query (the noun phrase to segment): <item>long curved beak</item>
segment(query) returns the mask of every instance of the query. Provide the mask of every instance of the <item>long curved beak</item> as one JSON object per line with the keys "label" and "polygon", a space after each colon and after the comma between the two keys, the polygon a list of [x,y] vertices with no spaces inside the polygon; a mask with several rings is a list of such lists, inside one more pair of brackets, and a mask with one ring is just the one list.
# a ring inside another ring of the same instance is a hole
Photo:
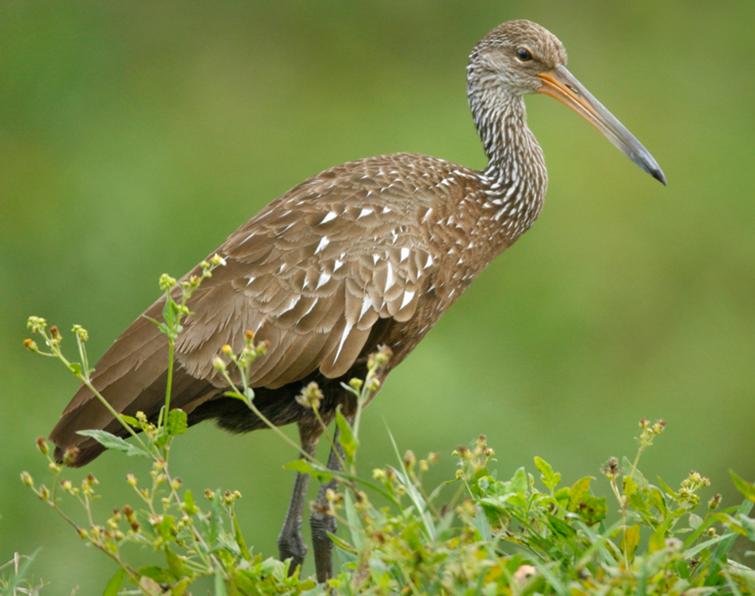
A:
{"label": "long curved beak", "polygon": [[552,97],[574,110],[602,133],[610,142],[624,153],[641,168],[663,184],[666,185],[666,177],[657,162],[650,153],[631,132],[574,77],[565,66],[559,65],[552,70],[541,73],[537,76],[544,82],[537,92]]}

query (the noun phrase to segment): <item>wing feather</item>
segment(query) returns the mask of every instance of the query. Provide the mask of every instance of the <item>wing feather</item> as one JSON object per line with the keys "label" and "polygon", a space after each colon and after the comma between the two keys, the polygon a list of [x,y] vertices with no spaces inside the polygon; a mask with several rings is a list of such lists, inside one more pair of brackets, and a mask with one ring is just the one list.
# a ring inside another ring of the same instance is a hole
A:
{"label": "wing feather", "polygon": [[225,343],[240,351],[247,328],[255,332],[257,340],[270,341],[268,355],[255,366],[252,382],[271,389],[300,379],[317,370],[329,378],[340,376],[353,366],[375,325],[383,318],[406,322],[415,314],[421,291],[430,283],[435,268],[419,266],[427,262],[428,248],[419,229],[419,213],[425,213],[429,199],[418,196],[398,198],[386,193],[375,193],[359,177],[340,180],[324,177],[319,182],[297,187],[232,235],[218,251],[227,258],[228,266],[218,269],[189,305],[192,313],[177,344],[177,358],[192,375],[212,378],[211,361]]}

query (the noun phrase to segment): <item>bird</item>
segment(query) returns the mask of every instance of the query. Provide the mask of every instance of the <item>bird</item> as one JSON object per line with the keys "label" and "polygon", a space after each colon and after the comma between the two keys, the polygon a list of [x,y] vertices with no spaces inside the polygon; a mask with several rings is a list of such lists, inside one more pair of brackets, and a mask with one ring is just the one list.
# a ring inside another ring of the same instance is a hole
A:
{"label": "bird", "polygon": [[[303,452],[312,454],[323,427],[296,397],[308,383],[317,382],[324,396],[319,411],[327,424],[340,406],[347,417],[353,416],[354,399],[342,383],[365,374],[369,354],[386,345],[394,355],[379,373],[381,382],[405,358],[486,266],[530,228],[542,210],[548,180],[543,152],[527,123],[524,97],[532,93],[552,97],[575,111],[653,178],[666,185],[666,177],[653,156],[567,69],[567,54],[561,41],[544,27],[529,20],[511,20],[496,26],[471,49],[466,74],[468,104],[488,162],[479,170],[421,154],[401,153],[365,158],[326,169],[278,197],[231,234],[215,252],[226,260],[191,297],[185,327],[176,340],[172,406],[186,411],[190,425],[209,419],[237,434],[265,427],[264,423],[243,402],[223,395],[229,389],[213,367],[213,358],[228,344],[236,353],[243,347],[247,330],[269,345],[268,354],[254,365],[250,378],[256,408],[276,425],[297,424]],[[168,340],[151,322],[161,314],[162,300],[157,300],[123,332],[97,363],[91,382],[117,412],[134,415],[138,410],[155,419],[164,403]],[[122,436],[124,431],[85,385],[80,387],[50,434],[59,460],[67,450],[76,455],[66,463],[79,467],[97,457],[105,448],[91,438],[76,433],[84,429],[103,429]],[[278,542],[280,557],[300,566],[308,550],[300,534],[309,476],[299,473]],[[313,507],[310,519],[317,580],[324,581],[332,574],[332,544],[328,534],[336,529],[326,507]],[[333,446],[327,466],[336,469],[339,460]],[[328,484],[322,484],[315,502],[323,505]]]}

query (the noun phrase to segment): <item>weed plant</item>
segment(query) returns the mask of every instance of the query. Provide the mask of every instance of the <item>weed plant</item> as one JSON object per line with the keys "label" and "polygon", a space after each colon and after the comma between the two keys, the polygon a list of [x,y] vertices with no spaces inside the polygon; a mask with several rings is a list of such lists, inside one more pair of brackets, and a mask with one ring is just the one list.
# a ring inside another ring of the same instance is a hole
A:
{"label": "weed plant", "polygon": [[[428,487],[424,475],[441,457],[434,453],[418,458],[411,450],[401,454],[394,441],[395,463],[366,473],[358,467],[362,408],[379,388],[379,372],[391,356],[386,348],[370,357],[366,379],[352,379],[346,386],[358,406],[352,426],[340,412],[336,412],[337,435],[324,428],[327,437],[341,446],[341,470],[332,470],[303,451],[256,409],[248,371],[269,349],[249,332],[240,353],[225,345],[212,364],[228,385],[227,396],[241,400],[302,456],[285,467],[325,482],[336,479],[338,490],[328,491],[327,512],[336,517],[343,532],[331,536],[340,554],[340,567],[326,585],[319,585],[289,564],[258,552],[243,536],[236,513],[239,491],[206,489],[199,494],[184,486],[169,457],[174,443],[187,429],[186,413],[170,406],[175,342],[188,315],[191,295],[225,261],[219,255],[202,264],[197,275],[178,280],[164,274],[159,281],[165,300],[161,321],[152,321],[168,337],[169,363],[164,406],[154,421],[141,412],[132,417],[116,412],[93,385],[87,351],[88,331],[76,324],[72,329],[77,358],[69,358],[63,351],[63,333],[40,317],[29,317],[28,326],[35,338],[24,341],[28,351],[58,360],[106,406],[121,425],[128,440],[102,430],[80,431],[110,449],[136,458],[135,471],[124,478],[123,499],[106,519],[97,519],[92,504],[99,496],[97,478],[90,474],[77,484],[66,478],[65,468],[54,460],[46,439],[37,439],[37,448],[46,459],[50,479],[41,483],[23,471],[20,480],[73,529],[81,541],[103,553],[115,570],[103,594],[185,595],[210,583],[215,594],[560,594],[755,594],[755,572],[745,564],[755,539],[755,521],[749,516],[755,499],[755,485],[732,473],[732,480],[745,499],[739,505],[723,507],[719,493],[708,496],[710,481],[694,470],[677,485],[647,479],[640,470],[640,460],[665,428],[663,421],[640,421],[637,450],[632,459],[609,458],[601,472],[611,492],[608,499],[593,494],[594,477],[588,475],[568,483],[543,459],[535,456],[532,468],[521,467],[508,479],[497,478],[495,452],[484,436],[451,452],[457,463],[455,475],[438,486]],[[16,556],[0,568],[0,588],[6,594],[38,594],[45,586],[28,578],[32,558]],[[297,400],[318,415],[322,395],[315,383],[304,387]],[[134,564],[136,550],[149,553],[150,565]],[[63,464],[74,459],[74,451],[63,453]]]}

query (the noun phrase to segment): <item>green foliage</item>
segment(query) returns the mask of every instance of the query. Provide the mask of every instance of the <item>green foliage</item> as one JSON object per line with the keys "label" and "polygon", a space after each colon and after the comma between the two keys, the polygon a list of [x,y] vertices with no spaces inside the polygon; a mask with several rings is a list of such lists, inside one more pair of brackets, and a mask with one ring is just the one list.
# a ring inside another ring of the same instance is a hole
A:
{"label": "green foliage", "polygon": [[399,465],[373,471],[391,497],[392,507],[374,507],[365,493],[356,493],[357,499],[336,499],[336,508],[347,525],[351,539],[338,542],[349,558],[344,571],[330,583],[342,593],[391,593],[405,590],[410,593],[547,593],[557,594],[612,593],[672,594],[693,593],[750,593],[755,586],[755,572],[730,559],[736,536],[752,542],[751,501],[719,511],[720,495],[701,507],[699,491],[708,485],[707,479],[693,471],[676,490],[651,485],[634,465],[610,461],[603,469],[616,497],[609,515],[609,503],[590,492],[594,478],[584,477],[570,484],[562,484],[558,473],[539,456],[533,461],[540,474],[539,481],[522,466],[507,480],[498,479],[492,467],[494,453],[483,436],[470,447],[460,447],[454,452],[458,460],[457,481],[464,488],[449,501],[438,490],[428,494],[421,477],[435,457],[418,460],[408,451]]}
{"label": "green foliage", "polygon": [[[242,534],[236,514],[239,491],[206,489],[199,502],[172,471],[169,454],[174,440],[187,430],[186,413],[170,407],[173,346],[187,315],[190,295],[224,261],[218,257],[200,267],[202,274],[179,281],[164,275],[160,283],[166,302],[163,321],[154,321],[169,339],[169,369],[164,407],[155,422],[140,412],[133,417],[117,414],[92,384],[85,345],[89,334],[79,326],[72,328],[80,360],[73,362],[62,353],[62,333],[40,317],[29,317],[28,328],[44,342],[43,349],[31,338],[24,343],[30,351],[57,359],[95,394],[120,422],[131,441],[98,429],[80,432],[111,449],[150,461],[145,473],[126,475],[127,489],[136,505],[120,504],[106,520],[98,520],[92,503],[99,498],[97,478],[90,474],[77,485],[68,480],[44,439],[36,440],[52,477],[51,484],[37,483],[27,471],[20,480],[75,529],[80,538],[112,560],[116,568],[103,593],[182,594],[198,589],[197,582],[210,582],[216,594],[458,594],[673,594],[752,593],[755,588],[755,571],[735,559],[735,545],[755,542],[755,521],[749,516],[755,499],[755,485],[732,473],[734,484],[746,499],[738,507],[722,508],[718,493],[703,503],[701,495],[711,482],[693,471],[675,489],[660,479],[652,484],[639,469],[640,458],[665,428],[665,422],[642,420],[634,460],[610,458],[601,469],[613,497],[609,501],[592,492],[596,479],[587,475],[569,483],[542,457],[533,458],[538,478],[525,467],[518,467],[509,479],[497,478],[495,454],[484,436],[453,451],[458,466],[454,477],[430,489],[425,475],[438,458],[433,452],[420,459],[410,450],[401,455],[394,441],[397,464],[374,469],[368,479],[358,467],[360,421],[363,408],[380,387],[380,371],[391,356],[387,348],[369,357],[366,379],[352,379],[346,387],[357,405],[353,422],[337,410],[334,423],[339,432],[331,436],[319,413],[322,394],[316,384],[305,386],[296,401],[312,410],[327,437],[339,444],[341,470],[331,470],[306,452],[285,467],[323,481],[336,480],[340,490],[327,492],[328,511],[345,530],[343,536],[331,536],[344,562],[326,586],[300,576],[299,569],[255,551]],[[225,345],[212,363],[230,387],[226,395],[241,400],[285,441],[293,443],[257,410],[248,380],[250,367],[268,351],[249,331],[240,353]],[[16,561],[13,571],[0,580],[0,587],[20,586],[27,568]],[[134,564],[135,548],[151,553],[149,565]],[[70,502],[80,513],[70,512]]]}
{"label": "green foliage", "polygon": [[0,594],[37,596],[43,587],[43,583],[39,581],[35,582],[29,578],[29,573],[30,567],[36,557],[36,552],[26,557],[15,552],[13,558],[0,566]]}

